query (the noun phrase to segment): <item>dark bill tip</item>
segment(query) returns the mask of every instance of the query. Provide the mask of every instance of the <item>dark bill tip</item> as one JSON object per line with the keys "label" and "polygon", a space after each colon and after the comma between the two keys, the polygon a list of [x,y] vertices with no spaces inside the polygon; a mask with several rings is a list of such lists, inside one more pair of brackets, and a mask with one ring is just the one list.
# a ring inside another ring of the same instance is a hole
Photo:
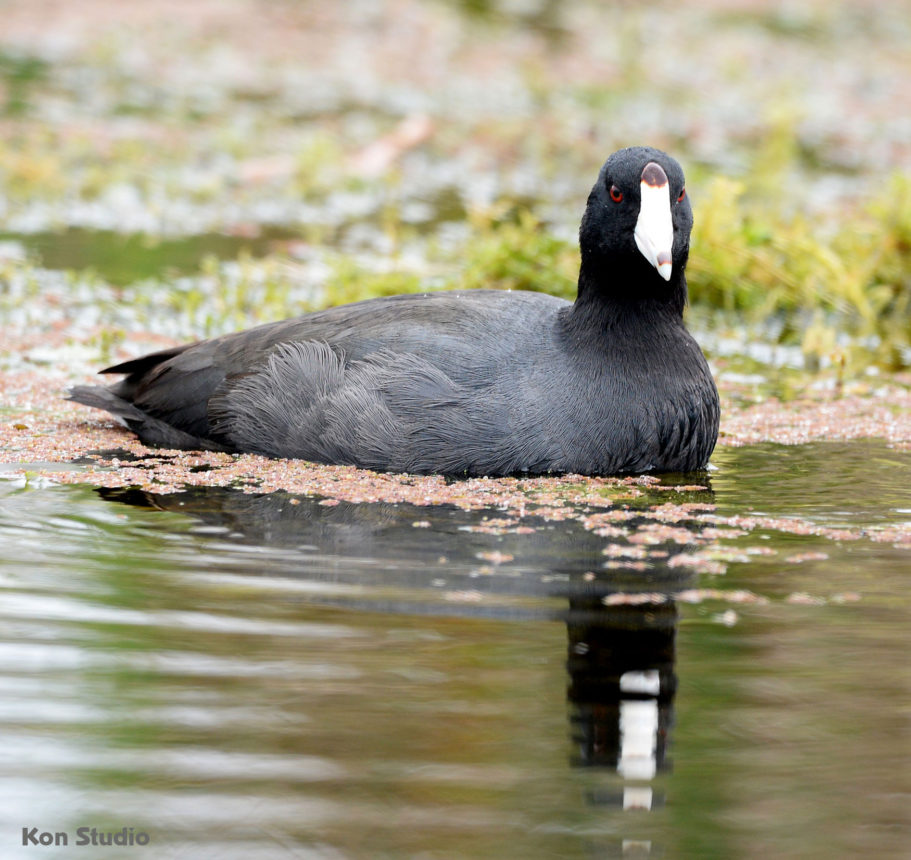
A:
{"label": "dark bill tip", "polygon": [[649,162],[643,170],[641,177],[641,181],[652,187],[660,187],[668,183],[668,178],[663,168],[655,162]]}

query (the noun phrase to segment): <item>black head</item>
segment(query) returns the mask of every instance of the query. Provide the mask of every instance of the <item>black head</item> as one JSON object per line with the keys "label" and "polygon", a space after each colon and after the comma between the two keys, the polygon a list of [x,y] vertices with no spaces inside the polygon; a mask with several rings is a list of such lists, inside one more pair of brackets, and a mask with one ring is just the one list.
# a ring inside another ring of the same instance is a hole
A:
{"label": "black head", "polygon": [[580,296],[583,289],[626,302],[635,302],[641,298],[665,299],[681,306],[685,299],[684,269],[688,258],[692,213],[685,187],[683,172],[678,162],[660,150],[648,147],[629,147],[616,152],[606,161],[590,194],[580,230],[582,269],[580,276]]}

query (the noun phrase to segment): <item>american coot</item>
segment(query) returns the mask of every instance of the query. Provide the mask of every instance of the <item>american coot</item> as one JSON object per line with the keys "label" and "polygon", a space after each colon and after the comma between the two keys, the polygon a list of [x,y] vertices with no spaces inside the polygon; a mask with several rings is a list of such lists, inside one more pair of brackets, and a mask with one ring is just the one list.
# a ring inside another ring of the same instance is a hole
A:
{"label": "american coot", "polygon": [[654,148],[632,147],[615,152],[605,163],[590,194],[580,229],[581,263],[577,299],[572,303],[541,293],[480,290],[394,296],[363,301],[140,357],[100,371],[127,376],[110,387],[79,386],[70,390],[70,399],[109,411],[148,444],[176,448],[245,452],[403,472],[493,476],[520,473],[608,474],[704,469],[716,442],[719,418],[718,394],[702,351],[684,327],[685,279],[692,215],[679,163]]}

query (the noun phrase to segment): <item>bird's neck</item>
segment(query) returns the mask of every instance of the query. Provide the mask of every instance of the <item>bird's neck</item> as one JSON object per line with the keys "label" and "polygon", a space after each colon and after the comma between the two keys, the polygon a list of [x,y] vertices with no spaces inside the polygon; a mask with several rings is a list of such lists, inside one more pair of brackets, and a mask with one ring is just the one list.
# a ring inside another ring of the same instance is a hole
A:
{"label": "bird's neck", "polygon": [[675,272],[667,283],[656,273],[638,266],[626,272],[613,265],[608,272],[586,264],[584,260],[579,277],[577,298],[566,317],[568,326],[577,331],[596,329],[602,331],[641,325],[681,324],[687,297],[687,286],[683,270]]}

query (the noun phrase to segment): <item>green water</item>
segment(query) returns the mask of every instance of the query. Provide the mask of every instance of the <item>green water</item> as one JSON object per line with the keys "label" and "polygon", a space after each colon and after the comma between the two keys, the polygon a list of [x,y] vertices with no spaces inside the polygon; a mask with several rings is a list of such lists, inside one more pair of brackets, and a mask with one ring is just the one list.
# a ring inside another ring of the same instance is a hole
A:
{"label": "green water", "polygon": [[206,258],[233,259],[246,254],[256,257],[266,255],[281,242],[297,237],[292,230],[273,228],[264,230],[252,237],[235,236],[213,233],[165,239],[141,234],[126,234],[113,231],[70,228],[66,230],[21,234],[0,233],[0,241],[13,239],[37,257],[41,265],[48,269],[93,271],[111,285],[124,286],[145,279],[168,275],[196,273]]}
{"label": "green water", "polygon": [[[215,489],[162,497],[80,487],[44,487],[0,480],[0,601],[1,856],[178,857],[905,857],[909,838],[908,631],[911,627],[909,551],[884,542],[795,535],[770,528],[728,542],[779,551],[730,564],[724,576],[687,573],[672,567],[618,573],[603,567],[606,539],[569,522],[544,524],[533,534],[488,535],[465,530],[485,514],[397,505],[321,505],[280,495],[252,497]],[[720,450],[708,493],[722,514],[798,516],[818,525],[873,529],[911,521],[911,455],[874,442]],[[748,589],[768,602],[605,606],[601,599],[620,590],[678,591],[691,588]],[[77,827],[148,832],[151,848],[74,850]],[[69,834],[67,848],[22,847],[21,827]],[[505,554],[498,566],[477,559],[493,550]],[[826,559],[785,561],[812,550]],[[814,603],[792,602],[795,592],[814,596]]]}

